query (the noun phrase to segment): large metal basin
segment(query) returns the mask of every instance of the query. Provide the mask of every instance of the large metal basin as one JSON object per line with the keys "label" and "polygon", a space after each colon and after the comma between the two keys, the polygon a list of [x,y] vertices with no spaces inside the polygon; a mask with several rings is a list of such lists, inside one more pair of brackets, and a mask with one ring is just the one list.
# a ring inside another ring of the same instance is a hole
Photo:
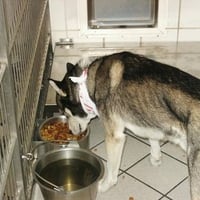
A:
{"label": "large metal basin", "polygon": [[[98,156],[91,152],[87,150],[79,148],[65,148],[51,151],[45,154],[34,164],[33,169],[33,173],[35,181],[39,184],[42,193],[45,200],[96,200],[97,191],[99,180],[103,177],[104,171],[104,166],[102,160]],[[56,188],[53,186],[58,186]]]}

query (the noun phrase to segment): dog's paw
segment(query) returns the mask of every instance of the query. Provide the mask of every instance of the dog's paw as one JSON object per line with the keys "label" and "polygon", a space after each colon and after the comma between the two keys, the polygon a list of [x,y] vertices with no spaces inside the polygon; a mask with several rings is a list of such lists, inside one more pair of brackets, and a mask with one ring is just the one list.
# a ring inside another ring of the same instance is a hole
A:
{"label": "dog's paw", "polygon": [[102,192],[100,193],[105,192],[108,190],[113,186],[116,185],[117,181],[117,179],[115,180],[111,180],[109,181],[105,179],[103,179],[99,182],[98,187],[98,192]]}
{"label": "dog's paw", "polygon": [[151,156],[150,159],[151,164],[154,166],[156,166],[156,167],[161,165],[161,162],[162,164],[161,158],[157,159]]}

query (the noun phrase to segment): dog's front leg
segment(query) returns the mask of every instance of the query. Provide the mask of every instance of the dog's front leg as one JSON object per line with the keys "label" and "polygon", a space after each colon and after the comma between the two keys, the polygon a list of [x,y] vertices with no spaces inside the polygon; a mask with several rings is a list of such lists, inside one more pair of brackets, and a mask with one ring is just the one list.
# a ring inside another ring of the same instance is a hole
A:
{"label": "dog's front leg", "polygon": [[107,134],[106,141],[107,159],[107,176],[100,182],[99,186],[99,190],[100,192],[104,192],[117,183],[117,181],[118,173],[121,161],[121,158],[123,150],[125,140],[125,136],[122,129],[122,131],[120,132],[116,132],[112,134]]}

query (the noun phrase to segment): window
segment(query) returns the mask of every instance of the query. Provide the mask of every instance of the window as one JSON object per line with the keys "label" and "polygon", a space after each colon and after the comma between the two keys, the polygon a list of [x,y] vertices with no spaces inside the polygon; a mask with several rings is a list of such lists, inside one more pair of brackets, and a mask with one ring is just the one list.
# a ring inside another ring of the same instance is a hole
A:
{"label": "window", "polygon": [[87,0],[88,2],[88,23],[89,27],[93,29],[98,28],[116,28],[141,27],[154,27],[156,23],[157,9],[157,4],[158,4],[157,0],[108,0]]}
{"label": "window", "polygon": [[[167,31],[166,31],[168,8],[168,0],[108,0],[77,0],[78,6],[79,36],[84,38],[85,37],[89,38],[106,37],[112,37],[124,38],[133,37],[152,36],[156,36],[165,35]],[[137,9],[135,6],[133,9],[133,3],[137,1]]]}

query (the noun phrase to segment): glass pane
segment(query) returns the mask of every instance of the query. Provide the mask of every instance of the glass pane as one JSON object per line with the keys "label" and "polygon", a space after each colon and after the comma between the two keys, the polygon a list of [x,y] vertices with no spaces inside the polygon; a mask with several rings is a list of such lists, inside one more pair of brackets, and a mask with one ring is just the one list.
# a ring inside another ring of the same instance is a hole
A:
{"label": "glass pane", "polygon": [[122,0],[124,1],[118,0],[109,0],[111,1],[103,0],[88,0],[88,6],[89,26],[92,28],[108,27],[131,26],[153,26],[155,25],[156,13],[157,8],[156,10],[157,1],[155,0]]}

